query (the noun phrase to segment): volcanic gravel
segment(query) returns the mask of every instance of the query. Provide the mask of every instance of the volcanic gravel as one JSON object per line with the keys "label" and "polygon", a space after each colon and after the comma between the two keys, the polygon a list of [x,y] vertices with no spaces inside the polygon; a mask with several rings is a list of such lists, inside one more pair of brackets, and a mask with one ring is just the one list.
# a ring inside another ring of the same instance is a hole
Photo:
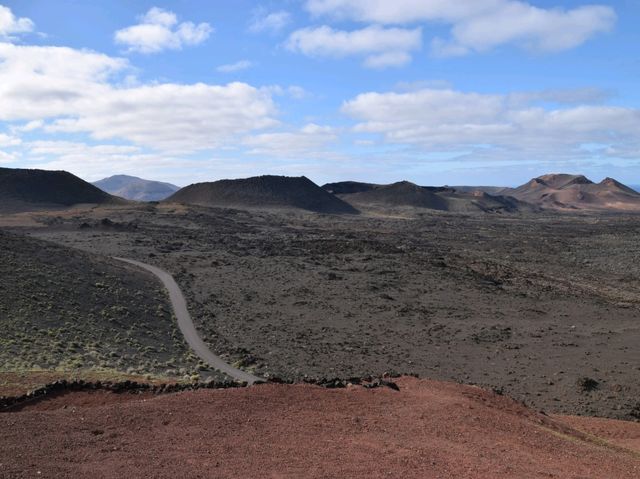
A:
{"label": "volcanic gravel", "polygon": [[[548,412],[630,419],[640,418],[640,322],[640,216],[575,214],[469,215],[401,209],[383,216],[326,215],[152,205],[137,208],[101,209],[66,216],[55,213],[39,217],[43,227],[21,231],[103,255],[127,257],[155,264],[171,272],[185,293],[194,321],[215,352],[259,375],[301,380],[306,377],[359,377],[393,371],[487,386]],[[116,226],[102,226],[105,217]]]}
{"label": "volcanic gravel", "polygon": [[[127,401],[83,394],[78,398],[67,397],[66,405],[57,400],[54,408],[0,414],[3,436],[0,446],[0,478],[154,477],[159,478],[338,477],[361,478],[513,478],[534,477],[585,478],[637,478],[640,473],[639,450],[622,447],[574,429],[565,422],[532,411],[507,398],[473,387],[407,378],[397,379],[400,392],[389,388],[367,389],[358,386],[332,390],[306,385],[266,385],[234,390],[205,390]],[[638,423],[622,427],[615,421],[601,421],[600,434],[638,438],[640,431]]]}

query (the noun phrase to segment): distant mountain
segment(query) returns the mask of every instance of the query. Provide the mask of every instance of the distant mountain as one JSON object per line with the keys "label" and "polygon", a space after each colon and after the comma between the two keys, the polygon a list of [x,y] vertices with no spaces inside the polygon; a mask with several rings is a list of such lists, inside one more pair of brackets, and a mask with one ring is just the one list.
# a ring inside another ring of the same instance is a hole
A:
{"label": "distant mountain", "polygon": [[169,183],[147,180],[133,176],[123,175],[115,175],[108,178],[103,179],[93,183],[93,185],[110,194],[131,200],[140,201],[160,201],[170,196],[181,188]]}
{"label": "distant mountain", "polygon": [[491,194],[481,190],[476,190],[468,192],[453,189],[442,194],[447,201],[448,206],[447,211],[468,212],[480,211],[490,213],[499,213],[506,212],[510,213],[523,212],[532,212],[539,211],[539,207],[519,200],[511,196],[500,194]]}
{"label": "distant mountain", "polygon": [[[386,209],[390,208],[407,207],[420,208],[444,211],[467,212],[504,212],[531,211],[537,208],[510,197],[489,194],[476,188],[464,188],[464,192],[452,187],[430,187],[420,186],[407,181],[403,181],[387,185],[381,185],[353,182],[344,182],[327,184],[322,187],[328,191],[334,192],[342,199],[358,208]],[[486,187],[494,191],[502,191],[501,187]]]}
{"label": "distant mountain", "polygon": [[504,193],[526,202],[534,204],[546,209],[573,210],[597,210],[640,211],[640,193],[612,178],[608,178],[597,184],[582,175],[556,174],[549,174],[532,179],[527,183],[516,188],[503,190]]}
{"label": "distant mountain", "polygon": [[440,210],[446,210],[447,206],[446,201],[429,188],[419,186],[407,181],[403,181],[387,185],[375,185],[373,188],[362,191],[347,194],[340,196],[353,205],[382,206],[408,206]]}
{"label": "distant mountain", "polygon": [[122,204],[126,201],[113,196],[107,193],[66,171],[49,171],[33,169],[18,169],[0,168],[0,211],[5,213],[66,207],[78,204]]}
{"label": "distant mountain", "polygon": [[305,177],[264,176],[245,179],[229,180],[194,184],[183,188],[164,201],[175,202],[208,206],[244,208],[296,208],[321,213],[346,213],[353,214],[358,212],[355,208],[333,195],[324,190]]}
{"label": "distant mountain", "polygon": [[478,191],[486,193],[493,195],[501,195],[502,191],[506,189],[506,187],[496,186],[450,186],[450,188],[463,193],[473,193]]}

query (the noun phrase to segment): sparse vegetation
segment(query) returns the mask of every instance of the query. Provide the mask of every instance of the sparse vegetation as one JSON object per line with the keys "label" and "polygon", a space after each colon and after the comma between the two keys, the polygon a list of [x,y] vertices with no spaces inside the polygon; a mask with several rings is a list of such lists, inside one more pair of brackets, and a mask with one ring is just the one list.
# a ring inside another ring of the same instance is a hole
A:
{"label": "sparse vegetation", "polygon": [[113,370],[136,375],[156,374],[191,377],[203,368],[184,341],[170,312],[171,308],[160,285],[151,277],[143,273],[95,259],[88,254],[40,241],[0,232],[0,278],[2,293],[0,297],[0,371],[26,371],[34,369],[75,371],[91,369],[100,370]]}

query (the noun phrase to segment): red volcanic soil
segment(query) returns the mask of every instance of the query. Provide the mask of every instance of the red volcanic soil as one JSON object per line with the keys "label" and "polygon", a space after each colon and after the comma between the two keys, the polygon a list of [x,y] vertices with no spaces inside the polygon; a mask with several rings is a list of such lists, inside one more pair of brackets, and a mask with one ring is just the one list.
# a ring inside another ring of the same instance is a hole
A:
{"label": "red volcanic soil", "polygon": [[[388,388],[368,389],[360,387],[329,389],[306,385],[262,385],[244,389],[203,390],[109,404],[108,393],[95,394],[93,402],[85,392],[75,404],[71,394],[56,398],[58,410],[38,411],[45,402],[19,412],[0,414],[0,478],[64,477],[249,478],[339,477],[354,478],[499,478],[547,477],[570,478],[640,478],[640,453],[636,450],[607,442],[606,437],[638,435],[640,424],[603,421],[591,424],[587,435],[571,427],[568,421],[539,414],[509,399],[481,389],[455,384],[403,378],[397,380],[400,392]],[[64,396],[70,402],[61,410]],[[577,420],[576,427],[585,426]]]}

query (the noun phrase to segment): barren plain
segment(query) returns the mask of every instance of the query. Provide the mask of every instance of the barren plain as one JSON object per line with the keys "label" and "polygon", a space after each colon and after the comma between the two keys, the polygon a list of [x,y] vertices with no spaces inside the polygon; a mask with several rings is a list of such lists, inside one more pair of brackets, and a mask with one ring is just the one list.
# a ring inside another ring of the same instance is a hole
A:
{"label": "barren plain", "polygon": [[640,418],[640,326],[638,322],[640,281],[640,217],[632,215],[556,214],[506,215],[449,213],[400,208],[384,214],[332,216],[281,211],[261,212],[164,204],[33,214],[29,226],[17,227],[15,218],[5,218],[13,231],[90,252],[104,259],[114,255],[145,261],[171,272],[185,293],[192,316],[211,349],[231,363],[262,376],[296,381],[308,378],[346,378],[388,372],[413,373],[424,377],[486,386],[548,412],[630,419]]}

